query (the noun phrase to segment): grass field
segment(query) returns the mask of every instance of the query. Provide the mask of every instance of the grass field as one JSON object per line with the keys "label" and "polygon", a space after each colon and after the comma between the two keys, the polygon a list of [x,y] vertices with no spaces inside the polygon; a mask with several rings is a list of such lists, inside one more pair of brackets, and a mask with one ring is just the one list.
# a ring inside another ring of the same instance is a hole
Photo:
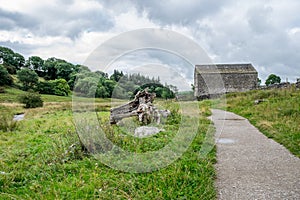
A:
{"label": "grass field", "polygon": [[[108,125],[110,102],[117,105],[121,101],[108,99],[96,99],[96,111],[108,133],[107,137],[115,144],[128,151],[140,153],[158,150],[171,142],[177,132],[179,120],[187,127],[192,127],[196,117],[200,114],[199,126],[196,136],[186,152],[180,158],[170,165],[157,171],[146,173],[131,173],[115,170],[103,164],[91,155],[86,153],[81,147],[74,125],[71,97],[62,97],[47,95],[42,95],[45,107],[32,109],[24,109],[18,102],[18,96],[22,91],[12,88],[7,88],[5,93],[0,95],[0,199],[216,199],[216,192],[214,187],[215,171],[213,166],[216,161],[215,147],[205,157],[199,155],[207,143],[206,138],[210,122],[206,118],[210,113],[210,106],[229,110],[247,118],[266,135],[287,147],[295,155],[300,157],[300,91],[294,88],[283,90],[267,90],[228,94],[225,100],[201,101],[198,114],[190,102],[185,102],[185,111],[180,111],[174,102],[157,101],[162,107],[167,106],[175,113],[168,120],[164,131],[153,137],[143,138],[136,138],[129,134],[121,127],[112,127]],[[25,113],[25,120],[18,122],[12,121],[13,114]],[[87,103],[89,99],[81,98],[80,102]],[[256,99],[264,100],[258,104],[253,103]]]}
{"label": "grass field", "polygon": [[[270,138],[272,138],[279,143],[285,146],[289,151],[300,158],[300,90],[295,88],[288,88],[290,89],[274,90],[269,90],[253,91],[242,93],[238,93],[228,94],[226,97],[227,105],[218,105],[222,108],[236,113],[246,118],[263,133]],[[259,99],[264,101],[256,105],[254,101]]]}
{"label": "grass field", "polygon": [[[184,154],[172,164],[160,170],[147,173],[131,173],[115,170],[103,164],[82,149],[73,123],[73,113],[71,109],[71,97],[62,97],[42,95],[45,103],[43,108],[25,109],[19,104],[15,104],[18,95],[21,91],[9,88],[5,94],[0,94],[0,106],[1,116],[6,116],[7,126],[12,126],[7,130],[0,130],[0,199],[215,199],[216,195],[214,186],[215,172],[213,166],[216,160],[214,147],[205,157],[201,157],[200,153],[210,122],[206,117],[210,112],[206,105],[201,106],[200,126],[192,143]],[[117,127],[109,127],[113,134],[109,136],[114,143],[132,152],[139,152],[154,151],[169,143],[178,129],[178,120],[182,118],[186,127],[194,126],[193,121],[193,115],[189,116],[192,111],[186,113],[174,112],[167,122],[165,131],[152,137],[142,139],[133,137]],[[104,110],[97,113],[106,124],[109,114],[106,110],[111,99],[97,100],[99,110]],[[13,114],[25,112],[25,120],[10,125]]]}

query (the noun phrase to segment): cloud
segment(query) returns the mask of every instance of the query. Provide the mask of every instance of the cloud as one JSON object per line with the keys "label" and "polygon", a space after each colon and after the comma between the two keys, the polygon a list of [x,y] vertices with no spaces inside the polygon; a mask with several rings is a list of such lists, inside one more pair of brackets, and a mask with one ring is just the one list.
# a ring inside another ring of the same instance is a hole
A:
{"label": "cloud", "polygon": [[282,3],[279,1],[264,2],[262,1],[240,2],[228,4],[219,12],[215,15],[208,16],[197,21],[198,25],[195,37],[199,42],[205,44],[206,49],[216,63],[252,62],[259,72],[259,76],[264,80],[271,73],[276,73],[283,76],[282,78],[289,77],[290,80],[295,81],[296,76],[300,76],[298,63],[300,58],[297,52],[300,48],[299,37],[291,33],[296,31],[298,17],[295,13],[296,8],[300,9],[300,5],[291,0],[285,3],[294,7],[287,6],[279,7]]}
{"label": "cloud", "polygon": [[58,3],[51,3],[46,1],[46,3],[38,3],[36,2],[32,5],[27,5],[22,8],[17,6],[13,9],[10,5],[5,6],[8,10],[2,9],[0,11],[1,20],[5,27],[1,26],[6,30],[15,29],[19,29],[23,28],[29,31],[34,35],[39,36],[66,36],[73,39],[78,36],[84,31],[106,31],[113,27],[114,25],[113,17],[102,7],[102,5],[95,1],[84,1],[76,0],[70,1],[58,1]]}
{"label": "cloud", "polygon": [[[76,0],[64,0],[42,1],[30,0],[24,1],[8,0],[0,0],[0,44],[12,48],[16,51],[25,54],[25,56],[38,55],[44,58],[55,56],[77,63],[81,63],[100,45],[120,34],[140,28],[149,28],[168,29],[179,33],[194,41],[203,48],[214,62],[219,63],[252,62],[257,69],[261,78],[265,79],[270,73],[281,75],[283,79],[288,78],[292,81],[299,77],[300,49],[300,1],[296,0],[264,0],[240,1],[226,0],[222,1],[212,0],[192,0],[184,3],[178,0],[160,1],[140,1],[136,0],[117,2],[106,0],[90,0],[86,1]],[[112,45],[108,54],[130,48],[153,43],[154,35],[145,33],[134,37],[116,41],[117,47]],[[152,52],[147,51],[148,55],[143,55],[146,63],[153,60],[163,66],[168,65],[178,69],[176,65],[178,60],[165,56],[156,55]],[[178,37],[172,44],[168,44],[168,49],[186,49],[184,56],[195,49],[194,45],[184,44]],[[186,71],[185,67],[180,73],[192,79],[193,70]],[[123,60],[123,65],[134,65],[131,60]],[[196,64],[200,64],[201,57],[192,59]],[[159,38],[163,41],[163,35]]]}
{"label": "cloud", "polygon": [[[103,43],[91,54],[87,60],[86,65],[94,68],[101,67],[105,67],[120,57],[130,55],[128,54],[135,55],[136,59],[131,59],[143,64],[145,57],[147,62],[152,62],[159,58],[161,64],[167,64],[171,66],[182,63],[178,60],[183,60],[191,65],[194,65],[198,63],[210,63],[211,61],[205,52],[197,43],[181,34],[176,32],[165,29],[158,29],[148,28],[146,29],[141,29],[133,31],[125,32]],[[143,54],[137,55],[141,52],[142,50]],[[191,72],[189,76],[191,76]]]}
{"label": "cloud", "polygon": [[106,31],[113,27],[114,23],[113,19],[110,14],[105,11],[100,4],[92,1],[84,2],[76,0],[78,1],[73,1],[73,3],[64,7],[56,6],[48,7],[44,13],[45,14],[41,21],[38,33],[44,35],[63,35],[72,38],[78,37],[82,32],[87,31],[92,31],[99,32]]}
{"label": "cloud", "polygon": [[145,75],[151,78],[151,77],[155,77],[155,78],[159,76],[161,84],[165,84],[166,83],[170,85],[170,84],[176,86],[179,90],[184,91],[192,90],[191,89],[191,84],[190,79],[187,79],[183,74],[179,73],[177,69],[172,66],[168,65],[160,64],[148,64],[144,65],[138,66],[130,70],[129,73],[139,73],[143,75]]}
{"label": "cloud", "polygon": [[221,9],[224,4],[226,4],[227,0],[222,1],[214,0],[191,0],[187,2],[183,3],[183,2],[179,0],[167,1],[161,1],[157,0],[151,1],[146,1],[132,0],[136,7],[140,12],[147,12],[150,19],[162,25],[177,24],[182,24],[184,25],[193,24],[197,19],[202,18],[208,15],[213,15]]}
{"label": "cloud", "polygon": [[267,31],[272,31],[273,28],[271,22],[271,18],[270,20],[273,11],[271,7],[267,6],[262,6],[264,7],[259,6],[255,6],[255,7],[249,9],[247,13],[247,21],[251,30],[256,33],[259,34],[265,33]]}
{"label": "cloud", "polygon": [[33,26],[36,22],[36,20],[34,18],[28,17],[21,13],[17,12],[13,12],[4,10],[0,8],[0,21],[1,27],[0,25],[0,30],[13,30],[17,28],[31,28],[35,26]]}
{"label": "cloud", "polygon": [[182,90],[184,89],[189,90],[193,79],[193,74],[189,72],[194,71],[194,66],[186,60],[178,55],[173,53],[158,49],[142,49],[131,52],[127,52],[129,53],[124,55],[113,61],[110,65],[106,67],[105,71],[112,73],[114,69],[122,70],[126,73],[139,73],[145,76],[154,77],[160,77],[161,82],[171,84],[176,86]]}

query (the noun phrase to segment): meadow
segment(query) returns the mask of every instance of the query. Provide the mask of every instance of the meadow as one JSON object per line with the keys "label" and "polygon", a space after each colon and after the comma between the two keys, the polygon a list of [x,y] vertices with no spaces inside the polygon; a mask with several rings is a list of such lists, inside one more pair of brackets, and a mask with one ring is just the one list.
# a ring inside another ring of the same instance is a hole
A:
{"label": "meadow", "polygon": [[[47,95],[42,95],[44,106],[39,108],[24,109],[21,104],[17,104],[17,97],[22,91],[10,88],[6,88],[7,92],[0,95],[0,106],[1,116],[6,123],[2,123],[2,127],[0,131],[0,199],[215,199],[216,193],[214,186],[215,173],[214,164],[216,162],[215,147],[201,157],[201,150],[208,132],[213,136],[213,130],[209,131],[210,121],[206,118],[210,113],[207,102],[201,106],[200,118],[194,118],[190,111],[186,112],[179,112],[177,103],[158,100],[160,104],[168,106],[173,113],[166,122],[166,130],[152,137],[142,138],[134,137],[118,127],[104,127],[110,133],[109,138],[115,144],[129,151],[136,152],[145,152],[157,150],[170,143],[175,136],[178,129],[178,122],[183,120],[185,127],[193,127],[195,120],[199,120],[199,126],[191,144],[179,159],[167,166],[159,170],[146,173],[139,173],[125,172],[110,168],[102,163],[82,147],[75,128],[71,103],[72,98]],[[96,112],[104,124],[108,124],[110,99],[96,99]],[[13,114],[25,113],[25,119],[18,122],[12,122]]]}

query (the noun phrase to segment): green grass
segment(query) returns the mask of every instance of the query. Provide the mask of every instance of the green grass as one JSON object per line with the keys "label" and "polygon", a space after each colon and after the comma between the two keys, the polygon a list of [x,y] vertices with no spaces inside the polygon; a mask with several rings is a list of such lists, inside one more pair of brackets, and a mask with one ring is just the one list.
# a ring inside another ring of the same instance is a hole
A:
{"label": "green grass", "polygon": [[[25,120],[19,122],[15,130],[9,131],[0,131],[0,199],[216,199],[216,194],[214,186],[215,172],[213,166],[216,160],[214,147],[205,157],[200,157],[200,151],[205,139],[210,122],[205,117],[210,112],[202,106],[203,115],[200,119],[200,124],[198,132],[189,148],[180,158],[170,165],[160,170],[147,173],[128,173],[115,170],[103,164],[91,155],[87,155],[81,148],[73,122],[73,115],[68,97],[64,98],[42,96],[49,101],[43,108],[25,109],[21,107],[7,106],[1,108],[14,113],[16,109],[25,113]],[[152,137],[141,139],[132,137],[118,127],[106,127],[114,133],[108,136],[114,143],[132,152],[144,152],[157,150],[170,142],[178,128],[178,117],[186,118],[184,122],[186,127],[192,127],[193,117],[174,114],[168,121],[164,132]],[[0,94],[1,103],[6,99],[15,102],[14,96],[22,92],[15,89],[8,89],[7,94]],[[99,100],[105,108],[103,112],[98,113],[101,119],[107,124],[109,114],[106,110],[106,104],[111,100]],[[50,103],[53,99],[61,102]]]}
{"label": "green grass", "polygon": [[[18,103],[18,99],[19,95],[24,94],[25,92],[21,90],[14,88],[10,87],[5,89],[6,92],[1,94],[0,95],[0,102],[5,103]],[[42,95],[42,98],[44,102],[68,102],[72,101],[72,97],[70,96],[66,97],[62,96],[48,95]]]}
{"label": "green grass", "polygon": [[5,103],[13,103],[13,102],[17,103],[18,101],[18,96],[25,93],[24,91],[13,88],[5,88],[5,93],[1,93],[0,96],[0,102]]}
{"label": "green grass", "polygon": [[[18,99],[19,95],[24,94],[25,92],[21,90],[11,87],[6,87],[5,89],[5,93],[0,93],[0,103],[18,103]],[[66,96],[62,96],[50,95],[42,94],[42,100],[45,102],[72,102],[72,95]],[[109,99],[95,98],[95,102],[99,103],[108,102],[112,101]],[[83,98],[82,96],[81,101],[90,101],[90,99],[88,98]]]}
{"label": "green grass", "polygon": [[[290,89],[274,90],[251,91],[249,92],[228,94],[226,99],[227,101],[227,105],[219,105],[224,109],[234,112],[248,119],[255,126],[268,137],[273,139],[287,148],[289,151],[300,158],[300,90],[295,88],[288,88]],[[253,102],[258,99],[265,100],[257,105]]]}

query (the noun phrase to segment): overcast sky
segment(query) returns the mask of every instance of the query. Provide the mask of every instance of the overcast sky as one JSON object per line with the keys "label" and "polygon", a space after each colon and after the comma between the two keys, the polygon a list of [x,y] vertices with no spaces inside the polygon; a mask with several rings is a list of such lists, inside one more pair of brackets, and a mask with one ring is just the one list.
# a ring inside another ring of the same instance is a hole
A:
{"label": "overcast sky", "polygon": [[[205,50],[214,63],[252,63],[259,72],[259,77],[264,80],[271,73],[277,74],[284,80],[295,81],[300,74],[300,0],[294,0],[246,0],[192,0],[182,1],[178,0],[164,1],[160,0],[146,1],[133,0],[129,1],[73,0],[0,0],[0,45],[8,47],[20,53],[26,57],[36,55],[45,59],[51,57],[63,58],[75,64],[82,64],[97,47],[106,41],[128,31],[144,28],[160,28],[175,31],[194,41]],[[192,77],[193,70],[188,70],[189,75],[183,78]],[[167,61],[160,61],[162,65],[168,65]],[[161,60],[170,58],[170,56],[160,57]],[[180,44],[181,40],[173,43]],[[142,66],[149,66],[147,62]],[[141,38],[146,41],[148,37]],[[127,64],[123,62],[123,67]]]}

